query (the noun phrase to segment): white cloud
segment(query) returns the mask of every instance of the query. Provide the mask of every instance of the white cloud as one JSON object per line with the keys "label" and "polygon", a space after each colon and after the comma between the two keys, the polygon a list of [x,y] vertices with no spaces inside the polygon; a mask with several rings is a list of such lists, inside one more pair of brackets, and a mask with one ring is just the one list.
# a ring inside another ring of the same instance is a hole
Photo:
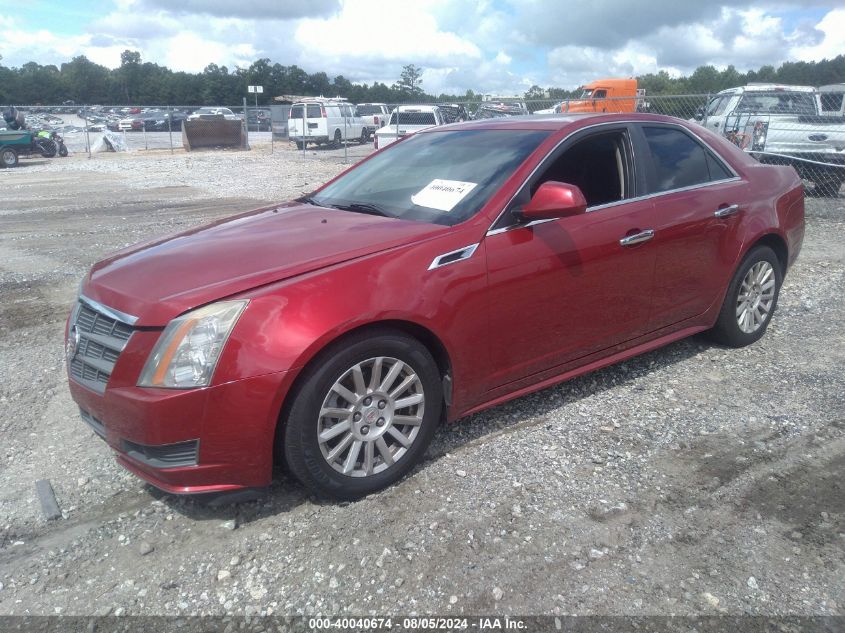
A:
{"label": "white cloud", "polygon": [[382,0],[260,0],[241,2],[229,0],[112,0],[115,9],[91,20],[88,31],[62,36],[27,22],[25,2],[16,14],[0,15],[0,48],[6,65],[18,66],[29,61],[58,64],[81,54],[102,65],[117,67],[123,49],[140,50],[143,59],[181,70],[200,71],[209,63],[243,68],[262,56],[285,65],[296,64],[310,73],[324,71],[330,78],[341,74],[351,81],[394,83],[406,63],[423,67],[423,87],[428,93],[462,93],[469,88],[487,93],[517,93],[534,84],[572,88],[599,77],[635,75],[666,70],[673,75],[691,73],[698,65],[736,66],[740,71],[790,60],[817,60],[845,53],[845,8],[836,7],[842,0],[830,0],[822,19],[814,11],[795,21],[800,6],[826,6],[815,0],[744,0],[695,3],[672,0],[594,0],[561,8],[560,0],[421,0],[387,3]]}
{"label": "white cloud", "polygon": [[349,59],[367,79],[392,83],[398,76],[402,66],[410,63],[431,69],[444,69],[456,65],[475,64],[483,56],[477,45],[455,33],[442,30],[424,1],[386,3],[382,0],[359,0],[345,3],[340,13],[327,18],[309,18],[301,21],[295,31],[295,39],[301,48],[302,66],[313,70],[324,69],[331,75],[339,73],[327,69],[343,67]]}
{"label": "white cloud", "polygon": [[815,28],[823,34],[821,41],[810,46],[803,46],[801,42],[793,42],[792,53],[796,59],[804,61],[820,60],[825,58],[829,59],[845,53],[845,9],[835,9],[825,15]]}

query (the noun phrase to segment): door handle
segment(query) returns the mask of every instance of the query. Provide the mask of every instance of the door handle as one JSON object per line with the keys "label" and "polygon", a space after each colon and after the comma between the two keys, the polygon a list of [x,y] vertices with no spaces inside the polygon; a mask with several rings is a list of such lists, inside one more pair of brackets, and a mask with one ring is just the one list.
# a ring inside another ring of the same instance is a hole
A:
{"label": "door handle", "polygon": [[735,204],[726,207],[720,208],[714,212],[714,216],[718,218],[723,218],[731,216],[736,214],[739,210],[739,205]]}
{"label": "door handle", "polygon": [[648,229],[635,234],[622,238],[619,242],[621,246],[630,246],[651,240],[654,236],[654,230]]}

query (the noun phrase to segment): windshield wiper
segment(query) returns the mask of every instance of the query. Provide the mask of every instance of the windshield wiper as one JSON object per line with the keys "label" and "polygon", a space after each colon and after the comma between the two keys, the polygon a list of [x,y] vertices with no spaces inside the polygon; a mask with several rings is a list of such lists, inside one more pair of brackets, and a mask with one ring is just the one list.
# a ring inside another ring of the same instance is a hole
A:
{"label": "windshield wiper", "polygon": [[332,204],[331,207],[338,209],[385,217],[394,217],[378,206],[370,203],[351,202],[346,204]]}
{"label": "windshield wiper", "polygon": [[298,200],[301,202],[316,206],[325,207],[328,205],[318,203],[315,198],[311,197],[303,197]]}

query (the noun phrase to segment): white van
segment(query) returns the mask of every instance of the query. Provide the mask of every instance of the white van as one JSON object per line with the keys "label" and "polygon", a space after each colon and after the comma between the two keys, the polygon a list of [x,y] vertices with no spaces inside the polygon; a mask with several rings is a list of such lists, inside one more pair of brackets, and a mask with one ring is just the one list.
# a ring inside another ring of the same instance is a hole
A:
{"label": "white van", "polygon": [[344,141],[355,140],[365,143],[369,141],[369,132],[361,117],[357,116],[354,106],[342,99],[332,99],[314,98],[294,103],[291,107],[288,123],[288,135],[290,140],[294,142],[299,149],[304,149],[308,143],[317,144],[332,143],[339,147]]}

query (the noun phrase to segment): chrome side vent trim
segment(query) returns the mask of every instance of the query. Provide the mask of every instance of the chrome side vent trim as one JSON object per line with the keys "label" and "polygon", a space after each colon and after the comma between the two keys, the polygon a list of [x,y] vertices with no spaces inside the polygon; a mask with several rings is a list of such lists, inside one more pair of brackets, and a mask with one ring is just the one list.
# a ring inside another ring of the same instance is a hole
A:
{"label": "chrome side vent trim", "polygon": [[479,246],[479,242],[456,250],[445,253],[434,258],[427,270],[431,270],[467,259],[471,257]]}

